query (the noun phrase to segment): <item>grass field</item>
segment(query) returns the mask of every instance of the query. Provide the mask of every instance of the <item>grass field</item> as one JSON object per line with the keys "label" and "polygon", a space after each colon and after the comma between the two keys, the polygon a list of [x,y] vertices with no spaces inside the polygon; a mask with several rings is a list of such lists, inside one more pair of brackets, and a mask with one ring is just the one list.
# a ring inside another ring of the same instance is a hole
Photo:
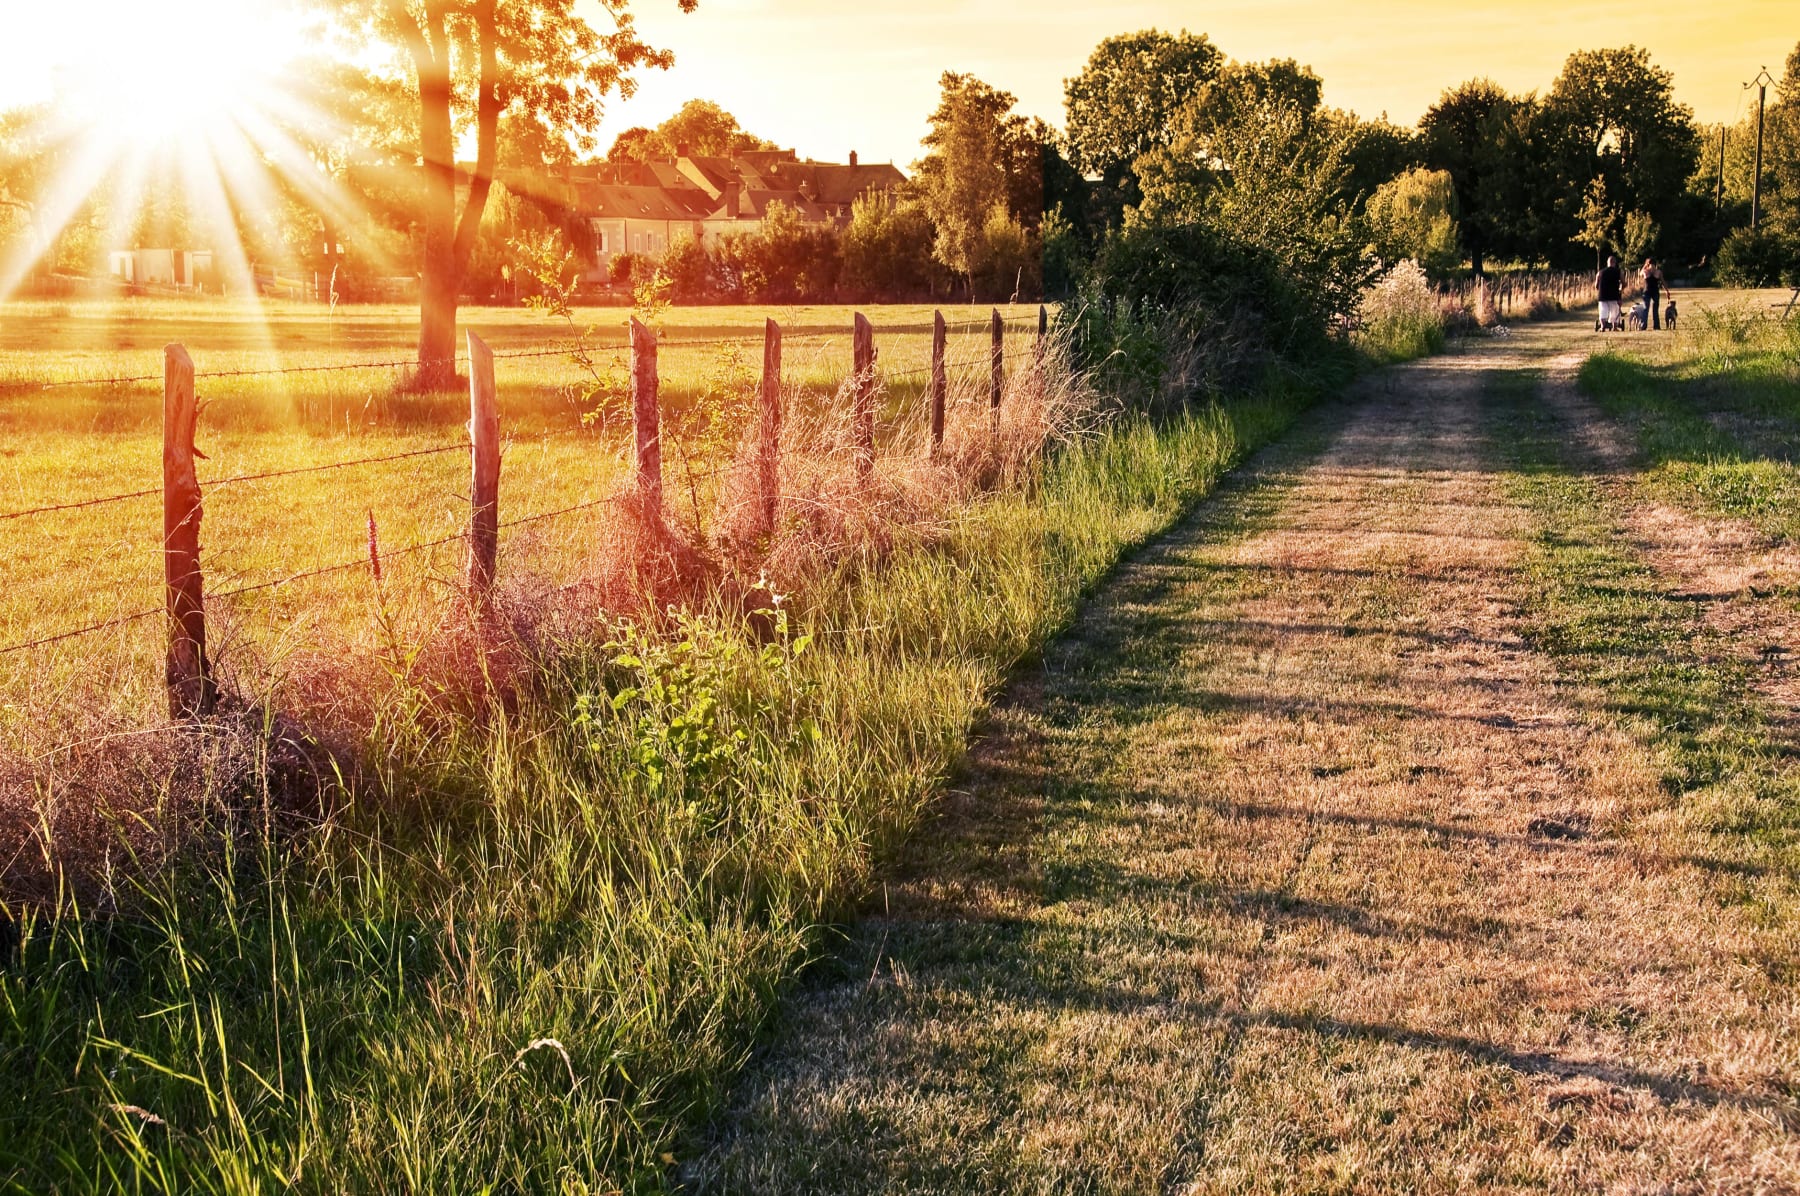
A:
{"label": "grass field", "polygon": [[[183,343],[201,374],[405,362],[413,351],[417,312],[409,307],[132,299],[114,303],[0,303],[0,589],[0,649],[161,605],[160,495],[19,519],[7,513],[159,487],[162,345]],[[202,544],[209,591],[218,593],[365,556],[371,517],[384,553],[456,535],[467,516],[466,397],[399,393],[403,365],[199,380],[201,481],[442,448],[437,455],[210,488]],[[506,522],[590,502],[618,489],[627,428],[584,422],[592,377],[558,349],[585,338],[604,369],[624,344],[626,311],[584,308],[575,315],[583,329],[522,309],[464,308],[461,321],[499,353],[553,352],[497,362],[504,453],[500,516]],[[829,395],[850,371],[850,307],[668,309],[656,321],[667,346],[659,360],[665,405],[677,410],[747,386],[760,366],[762,322],[771,315],[784,325],[786,378],[810,394]],[[37,754],[53,745],[57,708],[107,708],[110,721],[136,724],[156,713],[161,622],[151,618],[93,635],[0,657],[0,746]],[[218,642],[245,674],[276,680],[322,648],[375,635],[375,587],[366,572],[351,570],[214,603]],[[601,507],[502,530],[501,571],[565,582],[580,571],[606,521]],[[932,308],[870,307],[893,418],[915,414],[928,362]],[[689,522],[704,522],[712,497],[708,463],[672,438],[665,465],[672,508]],[[388,561],[388,591],[403,593],[453,578],[462,564],[460,543]],[[951,309],[950,361],[971,381],[985,366],[988,310]],[[1019,336],[1037,311],[1020,307],[1003,312]],[[82,380],[141,377],[146,381],[82,384]]]}
{"label": "grass field", "polygon": [[1788,292],[1713,292],[1684,305],[1684,320],[1677,334],[1634,334],[1611,339],[1608,350],[1586,360],[1578,377],[1582,388],[1631,431],[1648,466],[1647,481],[1668,501],[1713,515],[1747,520],[1762,532],[1785,541],[1800,535],[1800,470],[1796,470],[1796,445],[1800,445],[1800,315],[1784,322],[1777,319]]}

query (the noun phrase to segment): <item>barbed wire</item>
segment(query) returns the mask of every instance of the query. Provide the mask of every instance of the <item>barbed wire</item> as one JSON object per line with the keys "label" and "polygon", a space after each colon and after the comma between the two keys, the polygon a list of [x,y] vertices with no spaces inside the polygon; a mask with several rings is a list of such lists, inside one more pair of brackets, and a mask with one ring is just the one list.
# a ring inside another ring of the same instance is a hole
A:
{"label": "barbed wire", "polygon": [[[301,571],[274,579],[212,592],[206,595],[207,601],[221,601],[361,567],[371,567],[372,557],[365,553],[355,558]],[[0,657],[117,627],[165,613],[164,607],[146,609],[30,640],[0,647]],[[621,495],[614,494],[566,507],[535,513],[498,523],[500,530],[556,518],[621,500]],[[379,550],[373,557],[383,562],[465,540],[468,533],[464,530],[446,536],[390,550]]]}
{"label": "barbed wire", "polygon": [[141,611],[9,646],[0,649],[0,657],[123,625],[165,612],[163,607],[158,607]]}
{"label": "barbed wire", "polygon": [[[470,446],[466,443],[447,445],[309,466],[236,475],[199,481],[199,486],[205,488],[305,474],[324,472],[452,452],[466,451]],[[162,486],[93,498],[0,513],[0,521],[111,504],[161,494]]]}
{"label": "barbed wire", "polygon": [[[414,368],[437,365],[457,366],[469,361],[466,352],[443,358],[416,358],[334,363],[322,365],[195,371],[194,379],[230,379]],[[517,360],[576,355],[587,352],[629,349],[629,342],[604,341],[590,345],[572,344],[528,350],[495,350],[492,355],[497,360]],[[104,388],[164,380],[162,372],[43,381],[35,385],[35,392],[81,387]],[[753,334],[737,337],[658,340],[658,349],[759,344],[761,337]],[[850,333],[790,333],[783,332],[783,343],[831,340],[848,337]],[[990,324],[980,322],[946,327],[963,336],[989,330]],[[1035,332],[1035,322],[1003,323],[1002,328],[1023,332]]]}
{"label": "barbed wire", "polygon": [[[946,361],[945,368],[946,375],[955,370],[961,370],[979,366],[991,366],[991,356],[984,355],[979,357],[952,363]],[[884,381],[930,373],[933,367],[928,365],[900,371],[887,371],[882,374]],[[1016,350],[1002,356],[1002,361],[1006,362],[1036,356],[1038,350],[1034,347],[1026,350]]]}

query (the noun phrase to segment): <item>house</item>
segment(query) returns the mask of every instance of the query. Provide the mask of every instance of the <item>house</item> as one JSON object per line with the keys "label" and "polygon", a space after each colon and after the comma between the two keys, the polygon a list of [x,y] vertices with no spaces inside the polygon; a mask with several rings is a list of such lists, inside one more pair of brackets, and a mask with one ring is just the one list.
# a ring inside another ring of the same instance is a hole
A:
{"label": "house", "polygon": [[109,273],[127,284],[141,286],[155,285],[190,288],[209,283],[212,279],[213,253],[208,250],[154,249],[137,248],[110,252]]}
{"label": "house", "polygon": [[711,245],[726,235],[757,230],[776,204],[785,205],[807,223],[848,225],[853,203],[863,195],[892,192],[907,181],[894,164],[862,165],[853,151],[847,165],[800,160],[792,150],[763,150],[728,156],[680,155],[651,161],[549,167],[503,173],[501,181],[508,189],[565,211],[584,224],[589,233],[587,281],[606,280],[614,258],[621,253],[658,256],[683,235]]}

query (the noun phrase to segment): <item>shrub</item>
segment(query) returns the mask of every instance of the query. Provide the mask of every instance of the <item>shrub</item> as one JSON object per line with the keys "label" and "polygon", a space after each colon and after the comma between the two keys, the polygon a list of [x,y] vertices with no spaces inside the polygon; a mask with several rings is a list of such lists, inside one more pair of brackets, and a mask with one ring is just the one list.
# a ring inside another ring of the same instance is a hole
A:
{"label": "shrub", "polygon": [[1229,231],[1222,222],[1204,219],[1176,225],[1137,225],[1110,239],[1098,254],[1083,290],[1081,348],[1089,363],[1102,366],[1120,343],[1144,336],[1148,324],[1170,339],[1165,361],[1185,360],[1182,371],[1204,390],[1252,384],[1271,363],[1310,364],[1331,356],[1329,329],[1350,311],[1340,310],[1334,287],[1312,285],[1313,272],[1292,267],[1281,254]]}
{"label": "shrub", "polygon": [[1734,286],[1757,287],[1775,286],[1794,276],[1796,265],[1795,247],[1771,230],[1742,228],[1732,231],[1721,246],[1718,257],[1718,276],[1721,283]]}
{"label": "shrub", "polygon": [[[1433,289],[1421,264],[1408,258],[1392,268],[1366,291],[1360,308],[1361,326],[1359,341],[1364,350],[1380,361],[1401,361],[1427,355],[1443,348],[1446,322],[1439,297]],[[1465,312],[1460,301],[1454,301],[1459,314]]]}

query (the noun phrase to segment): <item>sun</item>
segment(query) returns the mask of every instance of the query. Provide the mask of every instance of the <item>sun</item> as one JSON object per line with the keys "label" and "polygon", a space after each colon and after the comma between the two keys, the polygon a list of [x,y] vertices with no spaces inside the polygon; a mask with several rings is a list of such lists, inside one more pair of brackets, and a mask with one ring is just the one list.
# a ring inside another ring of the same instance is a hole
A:
{"label": "sun", "polygon": [[293,44],[283,27],[283,10],[251,0],[182,0],[173,4],[145,4],[120,1],[98,5],[97,20],[77,40],[78,52],[60,67],[59,90],[72,115],[87,122],[90,135],[143,144],[213,136],[272,104],[286,49]]}
{"label": "sun", "polygon": [[32,108],[32,141],[48,150],[55,174],[33,199],[29,235],[0,246],[0,297],[10,293],[53,249],[62,230],[77,222],[105,221],[98,234],[106,251],[157,248],[202,253],[240,291],[271,269],[269,235],[253,251],[244,244],[244,230],[296,203],[320,213],[341,216],[352,201],[319,169],[311,148],[342,131],[321,110],[299,64],[311,41],[296,0],[64,0],[37,9],[21,26],[43,57],[51,84],[43,102]]}

